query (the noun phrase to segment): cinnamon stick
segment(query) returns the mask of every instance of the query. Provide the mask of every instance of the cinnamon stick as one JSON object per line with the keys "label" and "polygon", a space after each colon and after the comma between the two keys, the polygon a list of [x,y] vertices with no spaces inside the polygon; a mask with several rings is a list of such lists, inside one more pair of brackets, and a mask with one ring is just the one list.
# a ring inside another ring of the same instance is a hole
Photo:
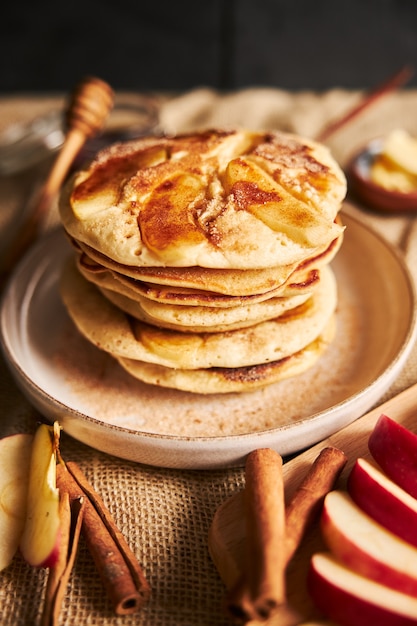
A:
{"label": "cinnamon stick", "polygon": [[326,447],[320,453],[311,466],[304,479],[295,492],[286,510],[286,536],[285,541],[286,561],[287,565],[300,544],[303,537],[318,516],[324,497],[334,486],[347,461],[347,457],[340,449],[333,447]]}
{"label": "cinnamon stick", "polygon": [[245,564],[245,569],[234,588],[230,591],[226,600],[226,608],[233,617],[245,622],[253,620],[266,620],[285,600],[285,574],[286,568],[301,542],[307,530],[317,517],[325,495],[334,487],[335,483],[347,461],[346,455],[340,449],[328,447],[323,449],[310,467],[308,472],[294,494],[286,510],[284,504],[284,493],[281,457],[271,450],[257,450],[249,455],[245,469],[246,484],[244,497],[245,503],[247,556]]}
{"label": "cinnamon stick", "polygon": [[81,497],[85,499],[82,529],[89,551],[92,556],[104,586],[111,600],[117,615],[125,615],[135,613],[148,601],[150,594],[150,588],[141,567],[111,515],[101,498],[94,490],[76,463],[69,461],[66,465],[60,464],[57,468],[57,485],[62,492],[68,492],[70,500]]}
{"label": "cinnamon stick", "polygon": [[284,488],[281,456],[273,450],[268,448],[256,450],[248,455],[245,467],[246,484],[244,493],[246,528],[246,567],[244,573],[228,597],[228,610],[233,616],[245,621],[256,619],[266,620],[276,608],[285,601],[285,515]]}
{"label": "cinnamon stick", "polygon": [[83,509],[83,501],[80,499],[70,501],[68,493],[64,493],[60,495],[60,517],[61,523],[60,548],[57,563],[49,570],[47,582],[45,598],[41,620],[41,626],[56,626],[59,622],[59,613],[73,566],[75,560],[81,528]]}

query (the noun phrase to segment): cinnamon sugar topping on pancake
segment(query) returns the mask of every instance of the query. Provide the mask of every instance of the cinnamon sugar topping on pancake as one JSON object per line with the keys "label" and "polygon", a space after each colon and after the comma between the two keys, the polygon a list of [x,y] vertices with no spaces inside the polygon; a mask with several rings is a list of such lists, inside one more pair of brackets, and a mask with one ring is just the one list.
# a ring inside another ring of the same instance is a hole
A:
{"label": "cinnamon sugar topping on pancake", "polygon": [[346,191],[346,183],[342,172],[326,148],[309,140],[282,133],[255,133],[244,130],[231,132],[210,131],[180,137],[139,140],[104,150],[88,169],[77,174],[70,182],[61,200],[61,217],[66,230],[75,238],[122,264],[136,266],[197,266],[210,268],[253,269],[298,263],[325,246],[341,234],[342,228],[334,221]]}

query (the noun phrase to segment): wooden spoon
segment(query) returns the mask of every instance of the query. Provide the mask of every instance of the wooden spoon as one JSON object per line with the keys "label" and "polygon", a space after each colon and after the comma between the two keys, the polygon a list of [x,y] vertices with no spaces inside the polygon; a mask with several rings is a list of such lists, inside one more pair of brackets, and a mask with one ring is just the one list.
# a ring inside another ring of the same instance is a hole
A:
{"label": "wooden spoon", "polygon": [[100,79],[93,77],[87,77],[77,85],[70,96],[65,116],[67,132],[64,142],[47,178],[32,209],[13,240],[9,245],[0,263],[0,285],[3,285],[11,271],[27,249],[37,238],[48,215],[51,203],[65,179],[75,158],[86,141],[97,133],[103,126],[113,105],[114,93],[110,86]]}

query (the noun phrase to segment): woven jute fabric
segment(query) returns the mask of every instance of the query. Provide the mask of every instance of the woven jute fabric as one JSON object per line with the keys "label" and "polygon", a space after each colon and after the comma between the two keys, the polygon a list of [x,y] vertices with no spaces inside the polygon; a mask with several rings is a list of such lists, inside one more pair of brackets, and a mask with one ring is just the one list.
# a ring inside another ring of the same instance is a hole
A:
{"label": "woven jute fabric", "polygon": [[[61,624],[67,626],[99,625],[174,626],[222,626],[230,623],[223,609],[225,588],[209,555],[207,534],[215,511],[225,500],[244,487],[243,468],[203,471],[186,471],[156,468],[125,461],[99,452],[68,437],[64,432],[62,436],[62,453],[65,459],[76,461],[103,499],[142,565],[152,589],[151,600],[141,612],[131,616],[115,617],[82,538],[62,609]],[[250,89],[223,95],[208,89],[197,89],[179,96],[161,98],[160,120],[162,128],[171,133],[206,127],[240,127],[290,130],[313,138],[331,121],[337,118],[360,100],[362,93],[335,89],[321,94],[308,92],[293,94],[276,89]],[[328,144],[339,163],[344,166],[355,151],[370,139],[402,126],[417,136],[417,91],[405,90],[386,96],[329,139]],[[37,625],[39,618],[47,571],[32,569],[17,555],[12,564],[0,574],[0,622],[2,626]],[[417,221],[413,215],[380,215],[353,202],[346,207],[400,249],[417,283]],[[34,429],[38,417],[15,385],[5,363],[0,361],[0,436]],[[15,223],[11,218],[33,190],[39,170],[0,178],[1,240],[8,237]],[[0,131],[15,122],[31,118],[62,105],[62,98],[45,98],[24,96],[0,99]],[[388,399],[417,381],[417,351],[414,347],[405,366],[382,400]]]}

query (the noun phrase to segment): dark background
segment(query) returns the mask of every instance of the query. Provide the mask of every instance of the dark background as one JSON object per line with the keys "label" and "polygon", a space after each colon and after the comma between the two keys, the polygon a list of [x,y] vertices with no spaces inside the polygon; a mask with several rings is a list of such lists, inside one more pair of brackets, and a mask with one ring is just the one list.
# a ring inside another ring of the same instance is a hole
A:
{"label": "dark background", "polygon": [[[63,2],[59,0],[8,1],[6,10],[4,4],[0,24],[0,93],[65,92],[88,73],[99,76],[119,90],[164,91],[181,91],[206,86],[221,90],[231,90],[254,86],[268,86],[294,90],[325,90],[332,87],[369,88],[389,77],[405,64],[417,65],[417,0],[154,0],[144,1],[122,0],[78,0]],[[416,73],[407,86],[417,86]]]}

